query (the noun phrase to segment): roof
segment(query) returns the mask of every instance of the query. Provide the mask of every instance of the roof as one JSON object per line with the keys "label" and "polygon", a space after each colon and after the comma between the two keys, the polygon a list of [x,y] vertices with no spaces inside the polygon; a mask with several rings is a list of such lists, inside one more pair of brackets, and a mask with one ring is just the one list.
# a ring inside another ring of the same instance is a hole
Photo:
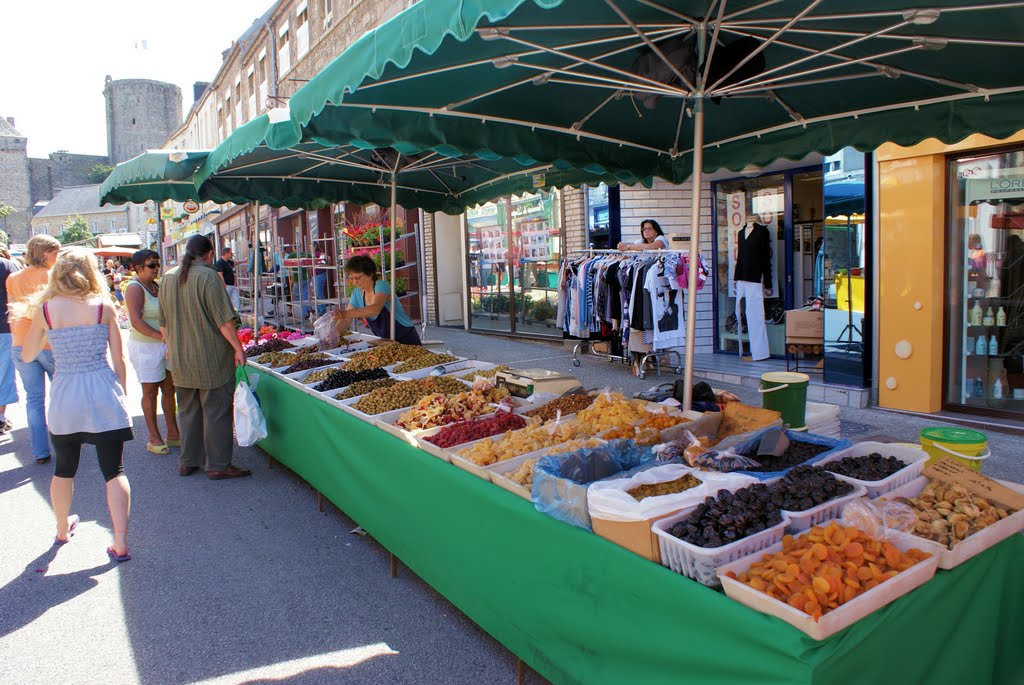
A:
{"label": "roof", "polygon": [[0,137],[11,137],[24,138],[25,136],[16,129],[4,117],[0,117]]}
{"label": "roof", "polygon": [[58,193],[47,205],[36,214],[34,218],[58,217],[79,215],[102,214],[117,212],[123,212],[125,208],[112,205],[99,206],[99,184],[65,188]]}

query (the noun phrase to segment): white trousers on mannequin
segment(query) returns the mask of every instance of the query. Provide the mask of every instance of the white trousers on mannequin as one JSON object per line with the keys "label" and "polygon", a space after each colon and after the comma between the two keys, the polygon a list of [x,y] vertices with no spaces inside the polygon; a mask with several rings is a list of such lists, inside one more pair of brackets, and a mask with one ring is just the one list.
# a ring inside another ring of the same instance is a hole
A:
{"label": "white trousers on mannequin", "polygon": [[744,348],[741,333],[742,328],[741,305],[742,300],[746,300],[746,307],[745,311],[748,337],[751,356],[754,361],[766,359],[770,356],[764,313],[763,294],[763,287],[761,283],[757,283],[742,281],[735,281],[736,299],[735,312],[737,323],[739,353],[742,357]]}

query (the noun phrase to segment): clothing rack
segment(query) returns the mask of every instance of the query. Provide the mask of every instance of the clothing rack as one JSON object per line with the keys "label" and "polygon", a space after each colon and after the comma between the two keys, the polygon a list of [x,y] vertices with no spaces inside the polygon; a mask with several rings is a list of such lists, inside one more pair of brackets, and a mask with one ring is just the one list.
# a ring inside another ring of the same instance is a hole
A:
{"label": "clothing rack", "polygon": [[[690,250],[657,249],[638,251],[624,251],[616,249],[605,249],[586,248],[582,249],[569,250],[563,259],[568,260],[584,256],[591,257],[598,255],[619,255],[631,257],[654,256],[667,254],[690,255]],[[631,354],[624,349],[622,354],[601,353],[593,351],[593,342],[607,342],[588,339],[579,339],[573,349],[572,360],[574,367],[580,367],[584,356],[606,359],[611,363],[619,362],[628,365],[632,364]],[[642,381],[646,375],[645,369],[648,363],[653,361],[657,376],[661,376],[661,360],[666,357],[670,362],[674,360],[674,372],[678,375],[682,374],[684,367],[682,358],[677,350],[660,350],[644,354],[639,363],[640,368],[638,376]]]}

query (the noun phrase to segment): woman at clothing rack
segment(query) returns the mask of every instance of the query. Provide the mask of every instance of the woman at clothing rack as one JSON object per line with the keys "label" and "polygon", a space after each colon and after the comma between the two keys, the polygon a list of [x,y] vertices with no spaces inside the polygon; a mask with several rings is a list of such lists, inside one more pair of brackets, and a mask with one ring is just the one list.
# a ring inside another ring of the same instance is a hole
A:
{"label": "woman at clothing rack", "polygon": [[619,242],[617,248],[621,252],[669,249],[669,242],[658,222],[652,219],[646,219],[641,224],[641,238],[633,243]]}

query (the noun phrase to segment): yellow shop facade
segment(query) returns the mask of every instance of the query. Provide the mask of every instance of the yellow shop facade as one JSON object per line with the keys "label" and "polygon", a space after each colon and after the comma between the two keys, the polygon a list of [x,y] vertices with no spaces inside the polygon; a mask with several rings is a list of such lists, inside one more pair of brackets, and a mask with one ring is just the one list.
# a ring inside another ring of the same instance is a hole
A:
{"label": "yellow shop facade", "polygon": [[886,408],[932,413],[945,410],[1024,420],[1024,130],[1002,141],[976,134],[952,146],[930,140],[909,148],[888,144],[876,151],[878,187],[877,376],[879,405]]}

